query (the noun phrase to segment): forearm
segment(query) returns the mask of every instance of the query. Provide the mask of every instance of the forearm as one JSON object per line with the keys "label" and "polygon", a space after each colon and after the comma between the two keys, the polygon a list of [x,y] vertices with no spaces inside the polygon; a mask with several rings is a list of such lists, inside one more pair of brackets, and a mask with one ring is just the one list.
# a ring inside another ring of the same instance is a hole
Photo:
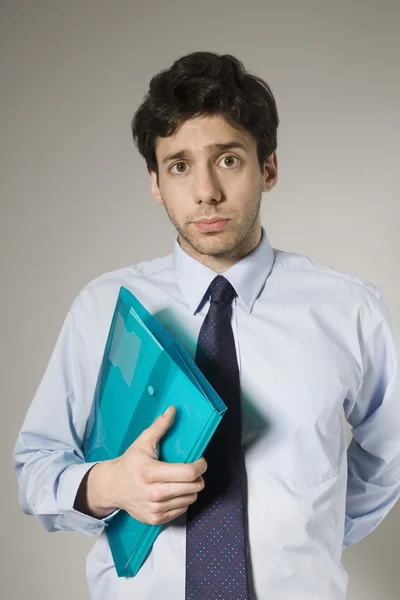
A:
{"label": "forearm", "polygon": [[76,512],[73,505],[77,490],[87,471],[93,467],[93,463],[86,463],[83,459],[72,452],[56,450],[52,451],[32,450],[22,449],[20,443],[17,443],[15,454],[15,465],[19,486],[19,500],[22,511],[27,514],[35,515],[38,520],[47,531],[70,530],[79,530],[89,535],[96,532],[105,525],[101,522]]}
{"label": "forearm", "polygon": [[[357,542],[373,531],[384,518],[400,497],[400,454],[396,454],[395,445],[388,443],[386,449],[382,445],[380,457],[366,452],[353,438],[348,450],[348,478],[346,502],[346,515],[345,532],[343,546],[345,548]],[[384,461],[382,457],[385,449],[391,452]]]}

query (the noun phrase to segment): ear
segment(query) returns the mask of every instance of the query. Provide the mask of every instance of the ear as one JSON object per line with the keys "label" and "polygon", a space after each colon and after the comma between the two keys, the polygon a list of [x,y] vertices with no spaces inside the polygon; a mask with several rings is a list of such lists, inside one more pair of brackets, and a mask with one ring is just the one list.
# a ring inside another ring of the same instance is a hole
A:
{"label": "ear", "polygon": [[263,192],[269,191],[276,185],[278,178],[278,161],[276,152],[273,152],[266,160],[264,164],[263,183]]}
{"label": "ear", "polygon": [[162,205],[164,204],[161,195],[159,187],[157,181],[157,176],[155,171],[151,171],[149,172],[150,180],[150,189],[153,197],[158,204]]}

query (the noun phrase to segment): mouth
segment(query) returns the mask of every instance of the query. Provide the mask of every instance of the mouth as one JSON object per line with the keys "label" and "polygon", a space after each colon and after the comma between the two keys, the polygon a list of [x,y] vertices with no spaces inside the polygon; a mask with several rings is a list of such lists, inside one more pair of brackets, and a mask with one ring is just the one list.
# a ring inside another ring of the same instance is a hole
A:
{"label": "mouth", "polygon": [[212,218],[214,219],[203,219],[194,223],[197,228],[201,231],[206,232],[213,232],[222,230],[226,226],[230,219]]}

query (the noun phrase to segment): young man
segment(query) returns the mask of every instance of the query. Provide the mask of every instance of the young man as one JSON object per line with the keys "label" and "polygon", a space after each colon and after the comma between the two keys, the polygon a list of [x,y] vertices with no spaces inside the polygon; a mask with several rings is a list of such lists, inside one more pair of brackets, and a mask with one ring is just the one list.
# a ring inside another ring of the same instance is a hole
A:
{"label": "young man", "polygon": [[[266,83],[245,71],[243,65],[232,56],[200,52],[183,57],[152,79],[149,91],[132,122],[134,139],[147,164],[153,197],[165,208],[178,233],[171,255],[105,274],[90,282],[77,296],[67,316],[47,368],[25,420],[15,447],[15,467],[19,480],[21,510],[34,514],[48,531],[75,529],[90,535],[102,530],[120,508],[141,521],[165,525],[142,568],[134,578],[117,578],[104,529],[88,558],[88,582],[93,600],[178,599],[344,600],[348,578],[341,561],[341,550],[365,537],[381,522],[400,495],[400,399],[399,338],[387,304],[378,288],[359,277],[342,273],[307,257],[271,248],[259,218],[262,193],[271,190],[277,182],[276,140],[278,117],[274,96]],[[181,340],[229,407],[204,457],[191,464],[165,464],[157,459],[157,443],[173,422],[175,410],[172,406],[116,460],[85,464],[81,446],[110,322],[120,286],[127,286],[160,321]],[[348,452],[341,417],[342,408],[354,434]]]}

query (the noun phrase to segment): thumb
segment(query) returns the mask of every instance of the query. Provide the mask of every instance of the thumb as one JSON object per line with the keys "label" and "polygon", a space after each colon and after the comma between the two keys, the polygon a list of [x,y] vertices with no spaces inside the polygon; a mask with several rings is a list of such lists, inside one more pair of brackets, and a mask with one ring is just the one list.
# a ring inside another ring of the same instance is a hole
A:
{"label": "thumb", "polygon": [[168,409],[153,422],[151,426],[145,429],[137,439],[135,445],[139,444],[142,449],[149,451],[157,457],[158,455],[158,442],[165,434],[174,422],[176,411],[176,407],[172,404]]}

